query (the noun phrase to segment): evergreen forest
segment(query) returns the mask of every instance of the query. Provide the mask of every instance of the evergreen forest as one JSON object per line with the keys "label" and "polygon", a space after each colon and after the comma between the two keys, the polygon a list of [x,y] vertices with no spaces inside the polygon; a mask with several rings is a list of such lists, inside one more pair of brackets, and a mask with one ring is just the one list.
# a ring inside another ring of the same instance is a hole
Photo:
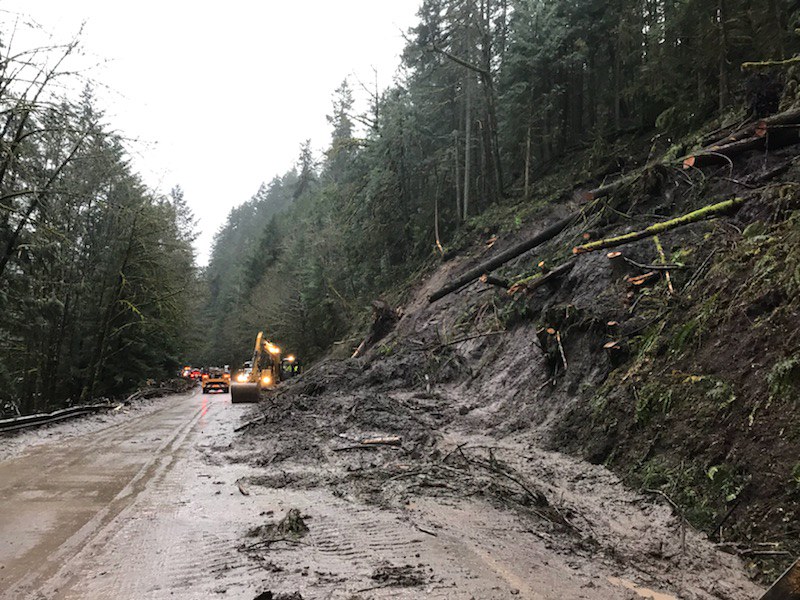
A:
{"label": "evergreen forest", "polygon": [[[408,279],[471,234],[479,233],[499,213],[513,213],[512,227],[526,211],[546,201],[562,162],[579,151],[584,182],[616,176],[641,165],[623,163],[610,150],[623,139],[647,139],[653,156],[681,156],[695,141],[694,132],[777,112],[780,96],[792,98],[795,74],[742,70],[745,61],[790,61],[800,47],[796,30],[800,2],[717,0],[423,0],[416,25],[410,32],[394,85],[381,93],[348,78],[333,92],[329,118],[331,136],[323,156],[315,156],[308,141],[299,150],[295,169],[274,178],[232,214],[216,235],[209,265],[201,276],[206,292],[203,319],[213,326],[196,360],[219,363],[245,359],[253,332],[265,328],[271,337],[307,359],[316,359],[332,348],[348,356],[361,339],[352,326],[368,321],[372,299],[399,293]],[[368,101],[367,111],[354,111],[356,93]]]}
{"label": "evergreen forest", "polygon": [[[124,139],[107,125],[89,86],[79,95],[62,92],[63,60],[77,49],[74,44],[20,52],[8,42],[10,31],[0,32],[0,382],[0,399],[24,413],[128,393],[146,380],[172,377],[182,363],[232,365],[245,359],[258,329],[309,363],[333,349],[349,356],[357,345],[373,299],[401,293],[403,283],[458,246],[464,236],[483,232],[488,215],[512,214],[508,226],[547,200],[553,177],[576,150],[582,152],[581,174],[585,181],[601,181],[634,168],[608,151],[627,136],[650,141],[654,155],[680,156],[695,143],[694,132],[773,113],[793,98],[797,80],[792,61],[799,49],[800,2],[784,0],[422,0],[392,86],[380,91],[346,77],[332,94],[329,141],[320,155],[309,141],[285,152],[296,157],[295,168],[273,177],[231,214],[216,234],[208,265],[199,269],[194,256],[195,223],[180,187],[165,194],[147,188],[130,164]],[[779,71],[741,68],[748,61],[784,61]],[[355,110],[357,97],[366,100],[367,110]]]}

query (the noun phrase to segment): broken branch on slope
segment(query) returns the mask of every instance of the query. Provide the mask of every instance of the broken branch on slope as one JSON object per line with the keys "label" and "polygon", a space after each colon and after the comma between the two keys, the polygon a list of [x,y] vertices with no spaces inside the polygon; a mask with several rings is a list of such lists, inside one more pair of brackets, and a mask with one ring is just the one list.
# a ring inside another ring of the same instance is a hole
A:
{"label": "broken branch on slope", "polygon": [[794,108],[751,123],[745,127],[726,136],[704,147],[699,153],[706,151],[712,151],[720,147],[729,145],[730,143],[744,140],[748,138],[757,137],[763,138],[770,127],[776,127],[800,123],[800,108]]}
{"label": "broken branch on slope", "polygon": [[726,162],[733,156],[740,154],[749,150],[762,149],[766,144],[766,137],[756,135],[755,136],[736,141],[720,146],[713,146],[686,157],[682,162],[684,170],[694,167],[699,167],[722,162]]}
{"label": "broken branch on slope", "polygon": [[571,260],[553,269],[542,275],[536,275],[532,277],[521,280],[513,284],[508,291],[509,295],[514,294],[519,291],[531,292],[548,283],[568,273],[574,266],[575,262]]}
{"label": "broken branch on slope", "polygon": [[737,208],[746,202],[749,198],[736,198],[707,206],[673,219],[652,225],[643,230],[605,239],[574,247],[573,254],[579,254],[619,246],[657,235],[664,232],[716,216]]}
{"label": "broken branch on slope", "polygon": [[633,183],[641,176],[641,172],[639,170],[633,174],[621,177],[618,179],[609,183],[606,183],[596,188],[587,191],[582,194],[583,200],[587,202],[599,199],[615,193],[627,185]]}
{"label": "broken branch on slope", "polygon": [[458,290],[491,271],[519,256],[552,239],[576,221],[586,211],[577,211],[553,224],[529,239],[514,246],[472,269],[430,295],[428,302],[432,303]]}
{"label": "broken branch on slope", "polygon": [[487,274],[483,274],[480,278],[480,282],[490,285],[502,288],[508,290],[510,286],[509,282],[507,280],[500,278]]}
{"label": "broken branch on slope", "polygon": [[788,67],[800,63],[800,56],[796,56],[791,58],[782,60],[751,61],[743,62],[741,66],[741,71],[764,69],[762,68],[779,67]]}

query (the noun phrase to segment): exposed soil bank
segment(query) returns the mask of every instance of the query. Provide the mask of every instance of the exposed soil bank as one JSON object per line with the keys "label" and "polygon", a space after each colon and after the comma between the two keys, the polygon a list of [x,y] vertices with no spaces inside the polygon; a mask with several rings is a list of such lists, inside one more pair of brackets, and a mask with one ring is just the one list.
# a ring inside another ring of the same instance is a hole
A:
{"label": "exposed soil bank", "polygon": [[[265,401],[261,421],[246,429],[252,455],[241,457],[268,469],[263,486],[308,489],[330,486],[341,495],[397,509],[421,496],[472,501],[477,497],[556,538],[557,547],[573,557],[586,552],[592,565],[650,573],[633,580],[685,597],[755,597],[737,569],[714,575],[720,564],[730,564],[722,551],[745,558],[747,574],[762,581],[773,580],[800,550],[800,412],[800,197],[795,146],[777,152],[745,154],[725,169],[680,174],[660,166],[647,169],[616,194],[612,202],[532,253],[508,263],[496,274],[512,282],[563,263],[578,243],[631,231],[742,194],[748,201],[736,212],[674,230],[621,247],[624,260],[609,260],[604,252],[581,255],[569,274],[530,293],[510,294],[479,281],[430,305],[427,296],[455,277],[579,208],[575,193],[556,192],[540,207],[519,207],[528,221],[513,227],[507,209],[482,218],[477,234],[404,294],[397,326],[357,359],[325,361]],[[390,434],[402,437],[402,448],[361,448],[357,440]]]}

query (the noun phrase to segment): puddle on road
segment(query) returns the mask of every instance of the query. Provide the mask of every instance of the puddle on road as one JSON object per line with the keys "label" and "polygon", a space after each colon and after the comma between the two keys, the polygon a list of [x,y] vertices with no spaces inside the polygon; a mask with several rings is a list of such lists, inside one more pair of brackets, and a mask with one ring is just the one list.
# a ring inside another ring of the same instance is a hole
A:
{"label": "puddle on road", "polygon": [[625,579],[614,577],[607,577],[607,580],[613,585],[631,590],[643,598],[653,600],[676,600],[678,599],[674,596],[662,593],[647,588],[639,587],[634,583]]}

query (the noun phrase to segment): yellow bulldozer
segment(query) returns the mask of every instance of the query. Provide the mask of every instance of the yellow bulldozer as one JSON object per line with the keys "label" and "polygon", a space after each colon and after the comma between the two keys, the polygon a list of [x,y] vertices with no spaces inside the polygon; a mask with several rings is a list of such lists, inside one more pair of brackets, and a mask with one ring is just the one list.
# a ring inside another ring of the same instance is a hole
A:
{"label": "yellow bulldozer", "polygon": [[230,390],[232,403],[258,402],[261,390],[272,388],[280,379],[281,351],[279,347],[264,338],[263,332],[259,332],[256,339],[252,360],[247,362],[236,374],[232,379]]}

